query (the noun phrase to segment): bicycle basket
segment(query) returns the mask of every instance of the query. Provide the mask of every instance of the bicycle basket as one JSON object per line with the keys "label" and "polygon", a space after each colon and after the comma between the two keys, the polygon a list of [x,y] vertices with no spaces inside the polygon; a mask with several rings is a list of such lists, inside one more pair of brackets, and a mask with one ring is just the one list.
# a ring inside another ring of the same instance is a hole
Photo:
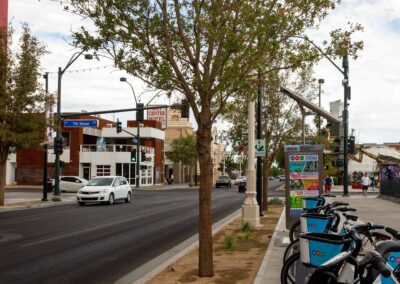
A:
{"label": "bicycle basket", "polygon": [[300,258],[302,263],[306,265],[310,265],[314,267],[317,267],[339,254],[339,253],[348,249],[352,240],[341,236],[333,234],[319,233],[309,233],[307,234],[300,234]]}
{"label": "bicycle basket", "polygon": [[302,205],[304,210],[314,209],[318,207],[317,206],[321,205],[321,198],[317,197],[304,197],[302,200]]}
{"label": "bicycle basket", "polygon": [[328,232],[330,228],[335,217],[334,215],[326,215],[314,213],[305,213],[301,215],[300,219],[301,229],[301,233],[314,233],[312,232],[324,233]]}
{"label": "bicycle basket", "polygon": [[[392,252],[387,255],[387,264],[393,269],[395,277],[398,279],[400,278],[400,252]],[[381,277],[381,284],[394,284],[393,280],[391,278],[387,278]]]}

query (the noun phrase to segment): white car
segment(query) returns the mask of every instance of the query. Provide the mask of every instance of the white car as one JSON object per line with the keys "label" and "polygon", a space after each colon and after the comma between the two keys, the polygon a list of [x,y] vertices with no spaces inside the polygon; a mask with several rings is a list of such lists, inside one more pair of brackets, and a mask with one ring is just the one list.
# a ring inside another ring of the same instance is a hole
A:
{"label": "white car", "polygon": [[[88,180],[85,179],[77,176],[61,176],[59,185],[61,191],[69,191],[76,192],[83,187],[88,183]],[[52,181],[53,188],[54,190],[54,178]]]}
{"label": "white car", "polygon": [[238,176],[236,179],[234,184],[237,185],[241,182],[246,182],[246,177],[244,176]]}
{"label": "white car", "polygon": [[115,200],[125,200],[128,204],[131,200],[132,192],[129,184],[125,177],[117,176],[103,176],[99,177],[96,177],[90,180],[85,187],[84,187],[77,192],[77,200],[80,205],[84,205],[87,203],[99,203],[105,202],[111,205],[113,204]]}

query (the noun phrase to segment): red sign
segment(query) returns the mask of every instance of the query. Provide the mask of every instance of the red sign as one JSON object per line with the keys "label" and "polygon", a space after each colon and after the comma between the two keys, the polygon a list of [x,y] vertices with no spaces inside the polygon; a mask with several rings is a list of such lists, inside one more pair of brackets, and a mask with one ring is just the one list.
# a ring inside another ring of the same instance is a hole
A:
{"label": "red sign", "polygon": [[157,109],[148,109],[148,116],[147,116],[149,120],[153,120],[160,121],[162,125],[162,128],[166,128],[166,121],[167,109],[165,108],[159,108]]}

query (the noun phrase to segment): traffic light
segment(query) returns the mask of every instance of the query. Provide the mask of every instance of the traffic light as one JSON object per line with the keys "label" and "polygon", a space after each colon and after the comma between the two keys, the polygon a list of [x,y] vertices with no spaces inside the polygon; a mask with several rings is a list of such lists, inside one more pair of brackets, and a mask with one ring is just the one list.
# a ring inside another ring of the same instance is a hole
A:
{"label": "traffic light", "polygon": [[143,103],[139,103],[137,104],[136,119],[138,121],[143,121],[144,119],[144,105]]}
{"label": "traffic light", "polygon": [[55,138],[54,141],[54,154],[57,154],[62,155],[63,151],[63,143],[62,138]]}
{"label": "traffic light", "polygon": [[235,141],[240,141],[241,139],[241,135],[239,134],[238,133],[235,137]]}
{"label": "traffic light", "polygon": [[354,155],[356,154],[355,143],[355,137],[353,136],[349,136],[348,138],[347,145],[348,153]]}
{"label": "traffic light", "polygon": [[332,165],[335,167],[343,167],[344,163],[343,159],[335,159],[333,160],[332,161]]}
{"label": "traffic light", "polygon": [[141,161],[146,161],[146,153],[147,152],[143,151],[141,153]]}
{"label": "traffic light", "polygon": [[137,159],[137,151],[134,147],[131,151],[131,162],[136,163]]}
{"label": "traffic light", "polygon": [[333,152],[335,153],[339,153],[341,148],[341,139],[339,138],[335,138],[333,142]]}
{"label": "traffic light", "polygon": [[184,118],[189,118],[189,104],[187,99],[183,99],[182,101],[181,99],[181,117]]}
{"label": "traffic light", "polygon": [[122,128],[121,124],[122,124],[117,118],[117,128],[116,129],[117,133],[121,133],[122,132]]}

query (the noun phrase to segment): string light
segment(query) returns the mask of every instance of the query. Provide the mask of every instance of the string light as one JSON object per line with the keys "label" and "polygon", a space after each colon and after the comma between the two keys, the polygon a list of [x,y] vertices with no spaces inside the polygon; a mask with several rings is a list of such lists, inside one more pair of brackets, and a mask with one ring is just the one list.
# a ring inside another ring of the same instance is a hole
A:
{"label": "string light", "polygon": [[[105,69],[112,67],[114,67],[114,65],[103,65],[105,66],[94,67],[81,69],[77,69],[66,71],[64,72],[67,73],[77,73],[89,71],[94,71],[98,70]],[[50,74],[58,74],[58,72],[47,72]]]}

